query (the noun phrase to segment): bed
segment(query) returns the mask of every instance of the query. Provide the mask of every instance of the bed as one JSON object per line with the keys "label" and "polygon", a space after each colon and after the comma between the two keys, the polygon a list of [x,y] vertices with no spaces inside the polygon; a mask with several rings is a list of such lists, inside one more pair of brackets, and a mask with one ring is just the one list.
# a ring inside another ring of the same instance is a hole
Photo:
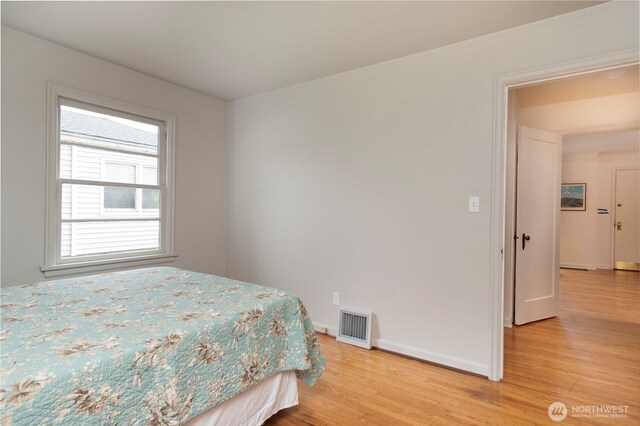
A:
{"label": "bed", "polygon": [[277,410],[297,404],[296,377],[311,386],[324,371],[325,362],[309,317],[301,301],[293,294],[276,289],[168,267],[157,267],[36,283],[2,289],[0,341],[1,349],[0,421],[2,425],[62,424],[67,425],[113,424],[124,425],[165,425],[260,424]]}

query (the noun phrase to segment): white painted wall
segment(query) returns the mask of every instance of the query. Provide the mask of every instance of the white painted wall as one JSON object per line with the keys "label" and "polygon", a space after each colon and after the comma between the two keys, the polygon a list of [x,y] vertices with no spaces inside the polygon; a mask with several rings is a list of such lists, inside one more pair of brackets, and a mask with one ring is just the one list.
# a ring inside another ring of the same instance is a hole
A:
{"label": "white painted wall", "polygon": [[225,275],[225,104],[221,101],[147,76],[4,27],[2,36],[2,287],[43,279],[39,269],[44,263],[45,185],[46,81],[53,82],[174,114],[177,118],[175,243],[179,256],[172,266],[221,275]]}
{"label": "white painted wall", "polygon": [[[375,345],[484,374],[488,373],[490,332],[489,261],[494,79],[496,75],[614,51],[638,47],[638,4],[630,2],[615,2],[465,42],[244,99],[230,103],[228,119],[228,215],[227,274],[233,277],[289,289],[301,296],[315,321],[335,328],[338,310],[332,305],[331,291],[341,291],[343,305],[373,309]],[[481,196],[481,213],[466,212],[468,195]]]}

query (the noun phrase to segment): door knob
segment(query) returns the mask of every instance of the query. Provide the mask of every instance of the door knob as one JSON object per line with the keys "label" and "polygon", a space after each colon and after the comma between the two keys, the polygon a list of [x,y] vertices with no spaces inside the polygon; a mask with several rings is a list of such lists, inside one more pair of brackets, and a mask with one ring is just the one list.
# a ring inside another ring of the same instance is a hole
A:
{"label": "door knob", "polygon": [[526,245],[526,241],[528,241],[532,238],[524,233],[522,235],[522,250],[524,250]]}
{"label": "door knob", "polygon": [[616,225],[617,230],[620,231],[622,226],[622,223],[621,222],[617,222]]}

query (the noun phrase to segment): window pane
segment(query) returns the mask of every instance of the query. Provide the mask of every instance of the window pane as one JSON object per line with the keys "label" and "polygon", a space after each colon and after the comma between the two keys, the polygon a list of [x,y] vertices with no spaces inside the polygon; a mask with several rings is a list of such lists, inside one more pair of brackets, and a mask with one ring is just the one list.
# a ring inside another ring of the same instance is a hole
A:
{"label": "window pane", "polygon": [[61,257],[66,257],[71,256],[71,237],[72,233],[71,229],[74,224],[66,222],[61,223]]}
{"label": "window pane", "polygon": [[159,221],[131,221],[103,222],[92,222],[62,223],[63,237],[61,243],[61,257],[66,257],[87,255],[108,254],[119,252],[128,252],[142,250],[151,250],[159,248]]}
{"label": "window pane", "polygon": [[59,168],[60,178],[73,178],[72,170],[73,164],[72,146],[64,144],[60,146],[60,163]]}
{"label": "window pane", "polygon": [[157,167],[150,167],[144,166],[143,169],[142,183],[144,184],[151,185],[157,185],[158,179],[158,174]]}
{"label": "window pane", "polygon": [[105,180],[110,182],[129,183],[136,183],[136,165],[113,163],[105,163]]}
{"label": "window pane", "polygon": [[158,126],[153,125],[131,119],[127,119],[68,106],[60,105],[60,138],[62,142],[66,141],[84,143],[99,147],[107,147],[136,152],[144,152],[158,155]]}
{"label": "window pane", "polygon": [[142,209],[159,209],[160,194],[160,190],[150,189],[142,189]]}
{"label": "window pane", "polygon": [[63,184],[61,194],[62,212],[61,210],[62,219],[82,219],[99,218],[101,213],[102,205],[102,186],[79,185]]}
{"label": "window pane", "polygon": [[136,209],[135,199],[136,188],[108,187],[104,187],[104,209]]}

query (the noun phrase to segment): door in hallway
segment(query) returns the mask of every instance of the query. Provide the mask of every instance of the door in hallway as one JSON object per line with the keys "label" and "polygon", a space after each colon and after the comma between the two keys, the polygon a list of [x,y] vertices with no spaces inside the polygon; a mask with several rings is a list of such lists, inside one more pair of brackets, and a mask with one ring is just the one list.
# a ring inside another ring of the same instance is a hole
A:
{"label": "door in hallway", "polygon": [[634,170],[617,170],[615,180],[615,207],[614,236],[615,244],[614,249],[615,265],[615,269],[631,270],[640,271],[640,209],[639,211],[640,190],[639,186],[640,180],[640,171],[636,169]]}
{"label": "door in hallway", "polygon": [[558,315],[559,295],[559,237],[560,199],[562,155],[562,135],[531,128],[520,127],[518,139],[516,225],[515,274],[515,324],[520,325]]}

